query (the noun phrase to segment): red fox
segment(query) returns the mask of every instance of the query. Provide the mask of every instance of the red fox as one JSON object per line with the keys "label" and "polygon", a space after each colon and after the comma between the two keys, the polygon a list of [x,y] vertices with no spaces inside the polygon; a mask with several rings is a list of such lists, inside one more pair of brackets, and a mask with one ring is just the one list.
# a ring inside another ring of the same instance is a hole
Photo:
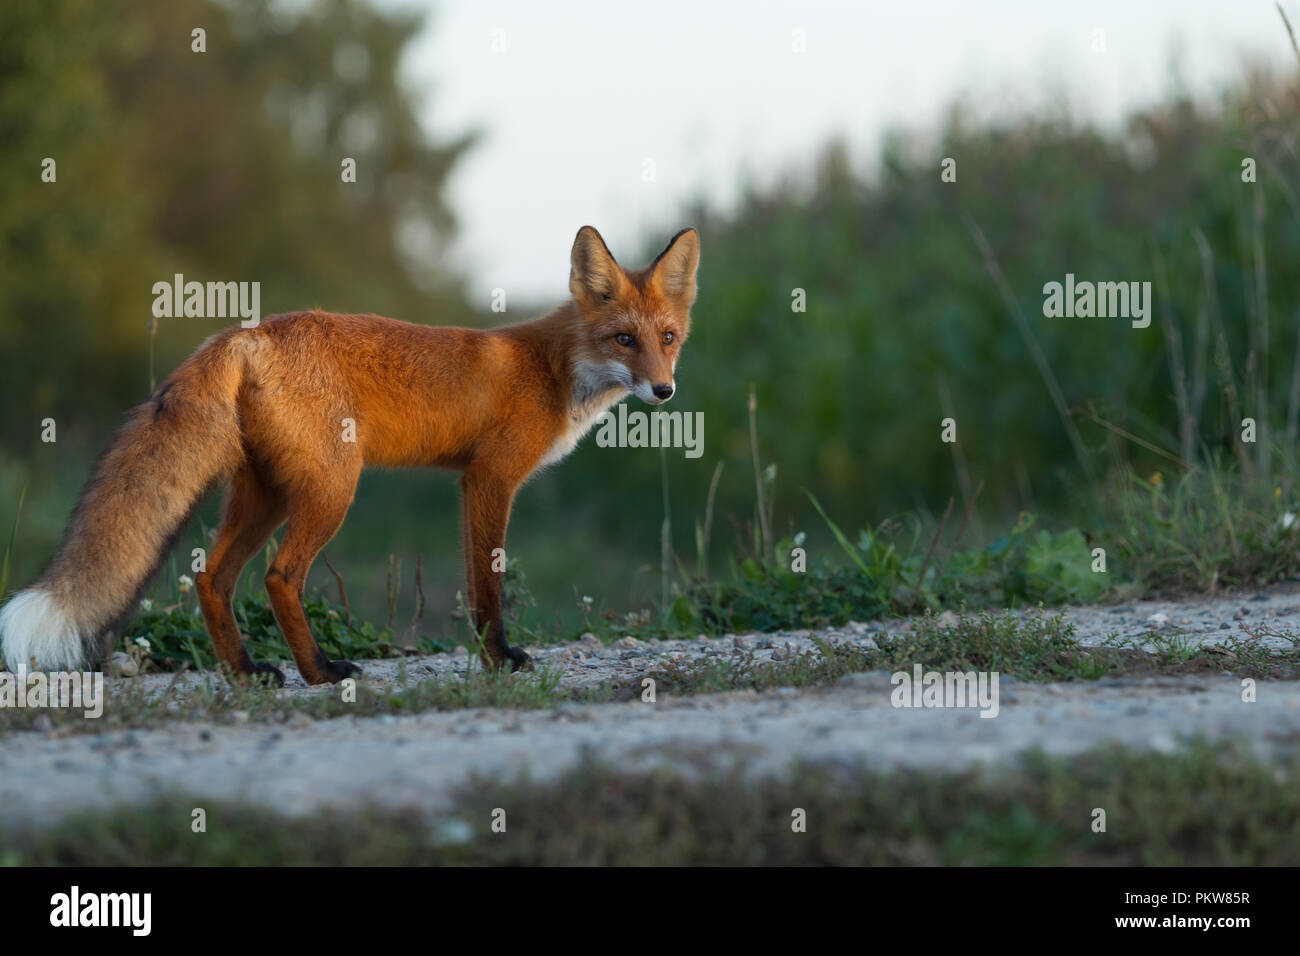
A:
{"label": "red fox", "polygon": [[541,319],[489,330],[423,326],[370,315],[336,315],[317,311],[274,316],[251,328],[229,328],[212,337],[133,412],[97,465],[70,522],[64,541],[41,576],[0,610],[0,652],[10,668],[24,662],[45,670],[79,670],[103,657],[110,634],[126,619],[204,494],[217,483],[229,483],[219,535],[195,583],[200,605],[217,657],[236,678],[263,673],[282,686],[285,676],[271,664],[251,662],[230,605],[240,571],[280,525],[288,526],[264,581],[272,608],[302,677],[310,684],[335,682],[360,671],[352,662],[327,660],[310,630],[301,602],[307,570],[344,521],[363,466],[435,466],[461,471],[462,531],[469,605],[486,666],[531,669],[528,654],[509,645],[502,619],[502,574],[497,570],[515,492],[532,473],[566,456],[605,410],[630,392],[651,405],[673,396],[675,366],[688,333],[699,259],[699,234],[690,228],[679,231],[649,267],[634,272],[621,268],[594,227],[580,229],[571,250],[570,301]]}

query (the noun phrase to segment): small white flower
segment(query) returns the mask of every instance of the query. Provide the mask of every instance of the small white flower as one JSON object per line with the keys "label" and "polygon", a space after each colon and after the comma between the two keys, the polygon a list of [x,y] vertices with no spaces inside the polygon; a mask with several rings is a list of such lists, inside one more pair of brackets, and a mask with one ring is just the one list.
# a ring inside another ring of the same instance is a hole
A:
{"label": "small white flower", "polygon": [[153,608],[153,603],[151,599],[145,598],[140,601],[140,608],[144,611],[149,611]]}
{"label": "small white flower", "polygon": [[187,593],[192,589],[194,582],[190,576],[186,575],[181,575],[178,580],[178,586],[181,593]]}
{"label": "small white flower", "polygon": [[1280,521],[1281,526],[1284,530],[1289,529],[1296,523],[1296,516],[1293,512],[1287,511],[1282,517]]}
{"label": "small white flower", "polygon": [[151,644],[149,640],[143,637],[135,638],[135,643],[146,652],[151,652]]}

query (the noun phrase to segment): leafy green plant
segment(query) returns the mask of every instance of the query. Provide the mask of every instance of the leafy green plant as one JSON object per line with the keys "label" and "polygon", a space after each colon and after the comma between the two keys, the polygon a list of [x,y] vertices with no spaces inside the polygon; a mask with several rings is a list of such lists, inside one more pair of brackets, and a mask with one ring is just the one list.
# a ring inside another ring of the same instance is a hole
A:
{"label": "leafy green plant", "polygon": [[[142,654],[159,667],[170,669],[186,664],[203,669],[215,668],[216,659],[202,616],[197,609],[178,603],[165,607],[146,610],[126,628],[120,640],[120,649],[137,656]],[[341,609],[332,605],[323,596],[303,602],[306,617],[324,653],[332,659],[360,660],[399,657],[409,650],[395,644],[393,633],[388,628],[378,629],[370,622],[345,619]],[[260,662],[287,658],[287,648],[271,608],[264,596],[236,598],[233,605],[236,620],[251,657]],[[452,649],[446,643],[422,637],[414,650],[424,653],[435,653]]]}
{"label": "leafy green plant", "polygon": [[[1106,575],[1093,572],[1091,552],[1082,533],[1072,529],[1057,533],[1035,528],[1036,518],[1024,513],[1010,531],[984,547],[956,551],[943,563],[925,561],[931,554],[920,547],[919,525],[909,541],[900,540],[902,525],[890,519],[875,529],[862,529],[855,543],[829,518],[814,497],[813,502],[850,561],[849,565],[812,567],[802,571],[747,558],[732,567],[731,581],[689,584],[671,608],[677,625],[712,632],[824,626],[926,608],[1024,606],[1096,601],[1106,590]],[[787,554],[804,540],[799,536],[778,543],[777,552]]]}

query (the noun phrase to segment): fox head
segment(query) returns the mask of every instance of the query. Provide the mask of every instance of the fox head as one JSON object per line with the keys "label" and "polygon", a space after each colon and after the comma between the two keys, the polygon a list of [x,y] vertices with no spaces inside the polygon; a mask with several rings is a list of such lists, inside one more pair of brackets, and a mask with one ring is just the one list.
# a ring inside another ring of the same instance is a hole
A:
{"label": "fox head", "polygon": [[584,333],[574,361],[576,399],[582,403],[617,388],[629,391],[648,404],[661,404],[671,398],[675,390],[674,368],[689,331],[690,309],[696,295],[695,276],[699,261],[699,236],[694,228],[679,231],[645,270],[626,271],[615,260],[596,229],[585,225],[577,234],[571,255],[570,287]]}

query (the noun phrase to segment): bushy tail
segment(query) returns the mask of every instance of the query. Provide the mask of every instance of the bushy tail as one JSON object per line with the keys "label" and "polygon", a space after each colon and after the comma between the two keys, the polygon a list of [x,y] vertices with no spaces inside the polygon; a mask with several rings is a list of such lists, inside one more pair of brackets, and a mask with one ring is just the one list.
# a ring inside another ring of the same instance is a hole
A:
{"label": "bushy tail", "polygon": [[245,374],[248,350],[230,338],[230,330],[215,337],[184,363],[147,402],[136,408],[98,462],[70,522],[64,541],[40,579],[17,593],[0,611],[0,655],[11,670],[21,663],[42,670],[81,670],[103,658],[106,637],[131,611],[200,500],[213,482],[233,471],[243,457],[236,397]]}

